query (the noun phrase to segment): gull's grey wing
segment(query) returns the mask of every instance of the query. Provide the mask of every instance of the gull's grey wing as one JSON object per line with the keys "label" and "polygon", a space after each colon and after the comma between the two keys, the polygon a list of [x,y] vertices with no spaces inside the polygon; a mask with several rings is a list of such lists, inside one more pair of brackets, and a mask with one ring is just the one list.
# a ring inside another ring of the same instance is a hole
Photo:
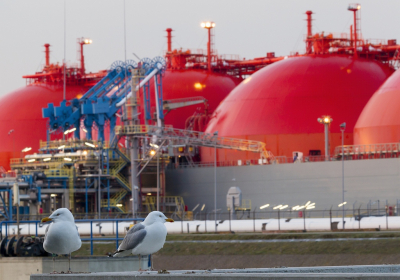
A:
{"label": "gull's grey wing", "polygon": [[79,233],[77,225],[76,227],[77,233],[79,238],[80,238],[80,234]]}
{"label": "gull's grey wing", "polygon": [[145,226],[140,223],[141,224],[137,224],[128,231],[120,246],[119,247],[117,252],[125,251],[126,250],[130,250],[134,248],[142,242],[146,235],[146,233]]}
{"label": "gull's grey wing", "polygon": [[49,229],[52,224],[51,222],[46,228],[45,233],[45,238],[44,239],[48,238],[47,237],[47,234]]}

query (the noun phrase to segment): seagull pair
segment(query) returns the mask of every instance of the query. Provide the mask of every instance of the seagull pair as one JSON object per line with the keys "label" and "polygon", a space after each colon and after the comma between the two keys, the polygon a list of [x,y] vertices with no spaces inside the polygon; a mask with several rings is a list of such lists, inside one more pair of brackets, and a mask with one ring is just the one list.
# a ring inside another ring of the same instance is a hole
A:
{"label": "seagull pair", "polygon": [[[110,255],[110,257],[123,257],[131,254],[135,255],[139,255],[139,270],[141,270],[141,255],[151,255],[163,248],[166,239],[167,231],[164,222],[174,222],[174,220],[168,218],[162,213],[158,211],[152,211],[143,222],[137,224],[130,229],[116,252]],[[69,255],[69,271],[71,271],[70,265],[71,253],[79,249],[82,243],[72,214],[67,208],[60,208],[55,211],[47,218],[42,219],[42,222],[52,222],[46,229],[44,242],[43,246],[46,251],[53,254],[64,255]],[[53,258],[53,271],[54,269],[54,256]]]}

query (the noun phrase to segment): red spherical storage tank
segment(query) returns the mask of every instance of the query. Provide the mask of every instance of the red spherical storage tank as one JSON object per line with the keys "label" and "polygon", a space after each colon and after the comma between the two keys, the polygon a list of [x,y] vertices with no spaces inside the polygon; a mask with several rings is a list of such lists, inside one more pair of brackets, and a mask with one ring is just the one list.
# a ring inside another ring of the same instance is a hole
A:
{"label": "red spherical storage tank", "polygon": [[374,94],[364,108],[358,120],[354,129],[354,144],[357,145],[373,144],[378,143],[398,143],[400,140],[400,120],[399,116],[400,108],[400,72],[396,71]]}
{"label": "red spherical storage tank", "polygon": [[[0,166],[3,166],[7,171],[9,168],[10,158],[18,158],[24,156],[21,150],[27,147],[33,148],[28,153],[37,152],[40,144],[40,140],[46,141],[46,125],[48,120],[42,118],[42,108],[47,107],[48,103],[51,103],[59,105],[63,98],[63,86],[50,86],[40,83],[30,85],[16,90],[0,98],[0,133],[2,141],[0,147]],[[66,91],[66,98],[71,99],[83,94],[91,87],[79,86],[67,86]],[[61,133],[58,137],[62,138]],[[12,129],[14,131],[9,134]],[[56,138],[54,135],[52,139]]]}
{"label": "red spherical storage tank", "polygon": [[[292,157],[292,152],[298,151],[308,156],[310,150],[320,150],[324,155],[324,126],[317,122],[317,118],[327,114],[334,119],[330,126],[330,150],[341,144],[341,134],[339,126],[342,122],[346,122],[345,144],[353,144],[353,129],[360,113],[374,92],[393,72],[389,67],[378,62],[368,60],[336,55],[311,55],[307,56],[289,58],[270,65],[257,72],[234,89],[216,110],[209,123],[206,132],[211,134],[218,130],[218,136],[256,140],[266,143],[266,148],[276,156],[285,156]],[[218,161],[258,159],[259,154],[220,149],[218,153]],[[202,162],[214,161],[214,149],[203,148]]]}
{"label": "red spherical storage tank", "polygon": [[[208,100],[208,112],[211,113],[215,110],[220,103],[242,80],[228,75],[214,73],[202,70],[166,70],[162,78],[163,84],[163,99],[168,100],[195,97],[201,96]],[[172,110],[165,115],[165,125],[171,125],[175,128],[184,129],[186,120],[196,112],[202,114],[204,113],[204,104],[197,104],[190,106],[184,107]],[[154,80],[152,79],[150,83],[152,106],[155,107],[154,98]],[[202,115],[195,121],[197,122],[195,127],[201,129],[202,125],[205,130],[205,125],[202,121]],[[199,110],[196,108],[202,108]]]}

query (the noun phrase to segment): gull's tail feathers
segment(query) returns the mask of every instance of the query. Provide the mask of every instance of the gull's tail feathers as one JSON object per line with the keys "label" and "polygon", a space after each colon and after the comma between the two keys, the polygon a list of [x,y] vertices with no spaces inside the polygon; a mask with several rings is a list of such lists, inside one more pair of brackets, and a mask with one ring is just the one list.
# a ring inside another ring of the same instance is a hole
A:
{"label": "gull's tail feathers", "polygon": [[127,256],[131,254],[130,250],[118,250],[113,253],[109,253],[108,256],[111,257],[123,257]]}

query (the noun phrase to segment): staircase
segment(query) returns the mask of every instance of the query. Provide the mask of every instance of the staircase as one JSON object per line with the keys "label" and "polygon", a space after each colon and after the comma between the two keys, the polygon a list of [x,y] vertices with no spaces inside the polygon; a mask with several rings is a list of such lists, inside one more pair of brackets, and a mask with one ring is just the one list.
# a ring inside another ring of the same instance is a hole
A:
{"label": "staircase", "polygon": [[128,163],[130,163],[130,157],[127,152],[125,148],[119,148],[119,147],[115,149],[116,153],[124,160]]}
{"label": "staircase", "polygon": [[108,200],[106,199],[102,199],[101,202],[101,207],[104,208],[109,208],[107,207],[113,208],[120,212],[125,213],[125,210],[123,205],[119,203],[126,195],[128,192],[125,190],[123,189],[118,192],[114,194],[110,197],[110,206],[108,206]]}
{"label": "staircase", "polygon": [[[190,210],[185,212],[185,206],[183,198],[179,196],[166,196],[164,197],[160,197],[160,208],[165,212],[173,212],[173,216],[174,214],[178,219],[182,220],[189,220],[193,219],[193,214]],[[143,204],[148,212],[155,211],[157,207],[156,204],[156,199],[158,199],[154,196],[147,196],[145,201]]]}
{"label": "staircase", "polygon": [[[109,169],[109,174],[114,177],[117,181],[125,190],[130,192],[131,190],[130,184],[129,182],[120,172],[127,164],[127,162],[122,160],[120,160],[118,161],[113,163],[113,167]],[[103,170],[103,173],[106,174],[107,170]]]}

